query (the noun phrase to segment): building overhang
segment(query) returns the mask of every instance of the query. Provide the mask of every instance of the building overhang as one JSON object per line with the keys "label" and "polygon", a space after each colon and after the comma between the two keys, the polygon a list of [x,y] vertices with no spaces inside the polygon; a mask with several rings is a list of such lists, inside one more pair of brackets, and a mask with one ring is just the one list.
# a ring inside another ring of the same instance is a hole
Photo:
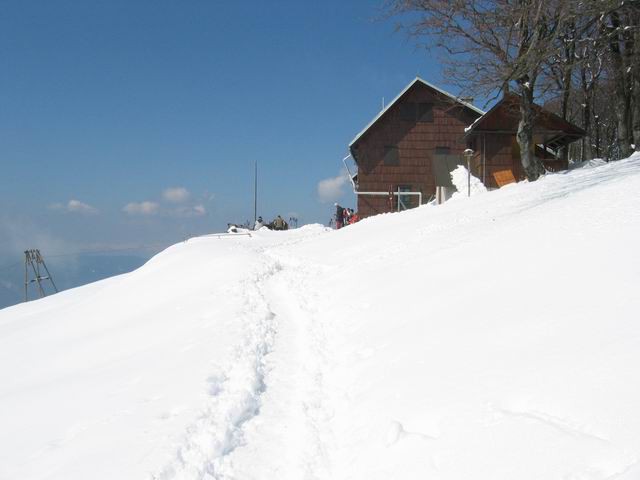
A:
{"label": "building overhang", "polygon": [[[519,107],[520,97],[513,94],[507,94],[485,114],[465,129],[465,138],[482,135],[513,135],[517,134],[519,118]],[[533,140],[534,144],[546,145],[552,148],[557,148],[565,146],[585,136],[586,132],[581,128],[564,119],[552,112],[534,104],[533,109],[534,115]]]}

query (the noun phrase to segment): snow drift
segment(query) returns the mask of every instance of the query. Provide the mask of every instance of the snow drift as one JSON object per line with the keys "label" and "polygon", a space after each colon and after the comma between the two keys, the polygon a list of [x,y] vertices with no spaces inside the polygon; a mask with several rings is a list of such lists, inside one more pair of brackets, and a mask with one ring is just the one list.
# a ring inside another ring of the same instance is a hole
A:
{"label": "snow drift", "polygon": [[201,237],[171,247],[135,272],[0,311],[0,479],[392,479],[637,479],[640,475],[640,386],[636,369],[640,362],[639,288],[640,284],[640,155],[623,161],[578,169],[445,204],[375,217],[335,232],[314,225],[286,232],[259,231],[249,236]]}
{"label": "snow drift", "polygon": [[467,168],[459,164],[450,174],[453,184],[456,188],[457,191],[452,195],[452,200],[461,196],[467,197],[476,195],[482,193],[487,192],[487,189],[480,179],[472,175],[469,175]]}

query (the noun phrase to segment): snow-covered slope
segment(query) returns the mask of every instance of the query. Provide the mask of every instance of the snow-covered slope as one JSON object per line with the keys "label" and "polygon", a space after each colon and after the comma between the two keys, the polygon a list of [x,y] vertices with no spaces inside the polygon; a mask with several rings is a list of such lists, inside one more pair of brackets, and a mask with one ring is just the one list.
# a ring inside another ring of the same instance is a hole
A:
{"label": "snow-covered slope", "polygon": [[287,232],[258,231],[250,236],[201,237],[169,248],[135,272],[0,311],[0,479],[425,479],[640,479],[640,321],[640,194],[640,155],[617,163],[586,167],[470,197],[457,196],[445,204],[375,217],[336,232],[314,225]]}

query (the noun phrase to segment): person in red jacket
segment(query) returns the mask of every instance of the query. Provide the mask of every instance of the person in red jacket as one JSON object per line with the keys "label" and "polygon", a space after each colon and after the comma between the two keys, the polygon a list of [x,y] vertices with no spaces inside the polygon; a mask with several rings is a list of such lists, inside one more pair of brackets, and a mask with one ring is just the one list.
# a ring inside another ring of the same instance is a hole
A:
{"label": "person in red jacket", "polygon": [[350,209],[348,208],[344,208],[343,211],[343,226],[349,225],[350,223]]}

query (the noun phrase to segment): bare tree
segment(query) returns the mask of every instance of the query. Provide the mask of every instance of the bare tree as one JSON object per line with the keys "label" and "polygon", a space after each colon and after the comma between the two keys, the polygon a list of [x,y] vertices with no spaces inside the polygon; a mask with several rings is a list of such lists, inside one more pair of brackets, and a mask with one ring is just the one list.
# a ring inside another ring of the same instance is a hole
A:
{"label": "bare tree", "polygon": [[582,140],[581,161],[593,158],[593,150],[599,151],[598,141],[595,146],[593,142],[594,134],[594,123],[597,128],[597,115],[594,110],[596,86],[602,73],[602,59],[597,49],[591,48],[594,43],[584,40],[577,50],[576,55],[579,73],[579,77],[581,108],[581,125],[587,134]]}
{"label": "bare tree", "polygon": [[[573,113],[570,109],[572,102],[574,87],[573,75],[576,68],[577,28],[575,22],[569,20],[564,27],[557,40],[558,44],[554,54],[549,57],[545,63],[544,67],[544,75],[549,83],[548,89],[551,93],[547,105],[551,104],[553,109],[565,120],[572,121]],[[563,146],[560,151],[560,155],[565,162],[569,160],[569,150],[568,146]]]}
{"label": "bare tree", "polygon": [[627,156],[630,152],[630,138],[629,117],[630,111],[629,80],[625,58],[628,54],[627,49],[630,46],[625,42],[623,29],[618,12],[613,12],[610,16],[610,23],[607,28],[608,29],[610,66],[615,88],[615,101],[616,113],[618,118],[617,133],[618,145],[622,156]]}
{"label": "bare tree", "polygon": [[600,2],[589,0],[601,9],[600,18],[603,19],[601,33],[602,56],[605,61],[605,68],[614,88],[613,102],[617,121],[616,128],[617,149],[621,158],[629,155],[634,144],[636,150],[640,150],[640,2],[636,0],[604,0]]}
{"label": "bare tree", "polygon": [[615,96],[613,83],[610,79],[601,77],[596,83],[594,88],[593,103],[593,127],[592,134],[594,150],[597,157],[602,157],[609,160],[621,158],[617,141],[617,117],[615,107],[612,103],[611,99]]}
{"label": "bare tree", "polygon": [[636,0],[575,0],[574,17],[567,26],[569,34],[559,37],[557,53],[550,57],[545,74],[553,84],[551,89],[553,98],[561,96],[560,105],[555,102],[549,103],[564,117],[580,111],[579,116],[572,116],[571,120],[584,128],[588,135],[581,142],[580,155],[583,160],[604,154],[608,158],[619,158],[629,155],[633,143],[640,150],[640,2]]}
{"label": "bare tree", "polygon": [[[640,151],[640,0],[388,0],[388,11],[403,18],[406,30],[428,49],[440,52],[446,78],[463,89],[466,94],[496,97],[511,90],[519,95],[519,120],[517,136],[524,171],[528,179],[533,180],[545,172],[541,163],[533,154],[534,99],[559,98],[558,113],[564,118],[580,124],[588,133],[582,144],[581,155],[584,160],[604,153],[610,158],[621,158],[629,155],[633,146]],[[598,95],[609,94],[605,102]],[[612,133],[615,138],[615,145],[610,143]]]}
{"label": "bare tree", "polygon": [[445,65],[445,76],[469,93],[490,96],[513,89],[520,97],[517,139],[520,148],[522,164],[526,177],[533,181],[545,172],[542,163],[533,153],[534,99],[537,84],[546,60],[557,50],[557,40],[575,16],[572,11],[573,3],[562,0],[390,0],[390,11],[394,14],[410,14],[407,28],[411,35],[421,39],[426,47],[445,53],[442,59]]}
{"label": "bare tree", "polygon": [[633,49],[630,55],[631,70],[630,71],[630,91],[632,102],[631,106],[633,139],[636,151],[640,151],[640,3],[636,1],[631,7],[628,16],[628,34],[631,38]]}

